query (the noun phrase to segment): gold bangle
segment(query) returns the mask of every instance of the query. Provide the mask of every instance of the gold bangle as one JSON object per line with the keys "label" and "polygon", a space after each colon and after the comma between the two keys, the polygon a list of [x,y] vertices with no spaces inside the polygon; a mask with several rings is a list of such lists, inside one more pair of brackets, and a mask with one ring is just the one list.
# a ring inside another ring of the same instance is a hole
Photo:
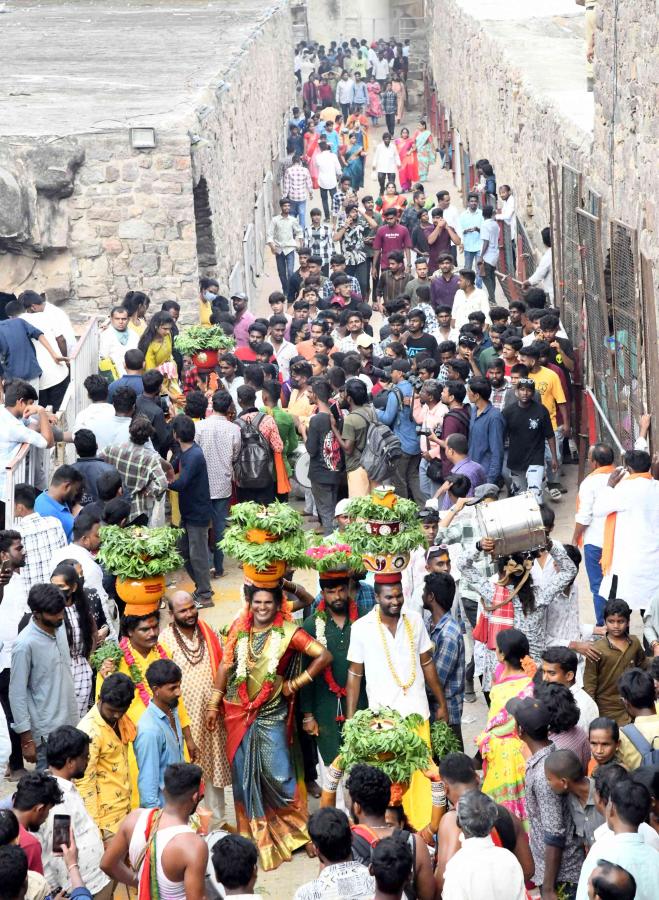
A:
{"label": "gold bangle", "polygon": [[310,684],[313,680],[313,677],[310,675],[308,670],[304,670],[298,677],[297,679],[302,687],[306,683]]}
{"label": "gold bangle", "polygon": [[211,692],[212,695],[216,695],[220,697],[224,696],[226,692],[222,690],[213,688]]}

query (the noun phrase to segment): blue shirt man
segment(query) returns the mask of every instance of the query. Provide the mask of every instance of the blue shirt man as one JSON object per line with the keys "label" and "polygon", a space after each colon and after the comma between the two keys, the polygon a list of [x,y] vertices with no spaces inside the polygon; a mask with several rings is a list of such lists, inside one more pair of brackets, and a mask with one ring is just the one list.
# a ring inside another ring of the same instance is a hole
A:
{"label": "blue shirt man", "polygon": [[42,370],[37,361],[33,340],[38,341],[43,333],[25,320],[18,318],[10,318],[5,321],[0,322],[0,372],[5,379],[15,378],[30,381],[38,378],[42,375]]}
{"label": "blue shirt man", "polygon": [[179,667],[169,659],[160,659],[150,665],[147,670],[145,676],[153,695],[152,700],[139,722],[134,747],[138,771],[139,806],[148,809],[164,806],[164,773],[169,764],[184,762],[184,740],[177,707],[181,694],[182,673]]}
{"label": "blue shirt man", "polygon": [[[376,410],[379,421],[389,426],[399,439],[403,453],[410,455],[420,454],[420,441],[416,429],[416,425],[411,414],[411,401],[414,391],[413,387],[405,378],[405,368],[408,364],[404,361],[395,361],[392,366],[391,376],[394,387],[390,390],[385,408]],[[407,398],[409,403],[404,403]],[[397,366],[402,362],[403,366]]]}
{"label": "blue shirt man", "polygon": [[58,519],[61,523],[68,542],[71,542],[74,523],[74,517],[67,502],[61,502],[54,498],[47,492],[42,492],[36,499],[34,507],[35,512],[44,517],[48,516],[52,516]]}
{"label": "blue shirt man", "polygon": [[[424,610],[424,622],[433,645],[432,656],[437,673],[444,690],[449,714],[448,724],[452,727],[457,736],[461,739],[460,725],[464,700],[465,684],[465,664],[464,643],[460,628],[450,612],[455,594],[455,582],[449,573],[441,572],[428,576],[423,596]],[[434,699],[429,694],[429,701],[432,712]]]}
{"label": "blue shirt man", "polygon": [[468,397],[472,405],[468,452],[471,460],[480,464],[485,471],[487,483],[497,484],[502,472],[503,460],[505,424],[501,413],[493,407],[489,400],[491,388],[488,382],[482,378],[473,378],[468,387]]}

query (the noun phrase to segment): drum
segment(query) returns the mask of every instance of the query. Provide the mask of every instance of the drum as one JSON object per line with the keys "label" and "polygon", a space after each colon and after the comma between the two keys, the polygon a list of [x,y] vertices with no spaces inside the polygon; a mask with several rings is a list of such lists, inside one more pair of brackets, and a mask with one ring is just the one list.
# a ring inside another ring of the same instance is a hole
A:
{"label": "drum", "polygon": [[309,476],[310,457],[308,452],[304,451],[298,457],[295,463],[294,470],[295,478],[303,488],[311,488],[311,482]]}
{"label": "drum", "polygon": [[504,499],[489,503],[480,503],[476,508],[476,515],[481,536],[495,540],[495,557],[507,556],[514,553],[525,553],[544,548],[547,542],[539,505],[531,492],[525,492],[510,498]]}

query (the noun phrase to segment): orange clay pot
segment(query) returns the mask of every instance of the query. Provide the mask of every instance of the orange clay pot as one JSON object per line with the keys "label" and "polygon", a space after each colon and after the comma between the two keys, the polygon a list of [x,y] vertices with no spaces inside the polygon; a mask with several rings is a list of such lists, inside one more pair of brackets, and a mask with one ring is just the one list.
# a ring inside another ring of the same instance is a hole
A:
{"label": "orange clay pot", "polygon": [[281,560],[271,563],[265,570],[258,570],[253,566],[246,563],[243,566],[243,573],[246,579],[257,587],[269,588],[273,588],[278,586],[286,571],[286,561]]}
{"label": "orange clay pot", "polygon": [[127,614],[140,615],[158,607],[165,592],[166,586],[164,574],[145,579],[116,579],[116,593],[133,611]]}
{"label": "orange clay pot", "polygon": [[245,532],[245,538],[248,542],[258,544],[263,544],[267,542],[275,542],[278,538],[273,534],[264,529],[256,528],[252,528]]}
{"label": "orange clay pot", "polygon": [[371,494],[371,499],[374,504],[390,509],[392,509],[395,505],[397,500],[397,496],[392,488],[388,486],[382,486],[384,487],[374,489]]}

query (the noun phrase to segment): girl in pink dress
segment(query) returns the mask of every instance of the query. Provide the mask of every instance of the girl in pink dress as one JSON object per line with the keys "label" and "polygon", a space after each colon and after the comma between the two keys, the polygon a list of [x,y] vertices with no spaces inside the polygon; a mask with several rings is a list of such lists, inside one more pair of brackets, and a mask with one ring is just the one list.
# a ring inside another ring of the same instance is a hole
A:
{"label": "girl in pink dress", "polygon": [[372,76],[366,86],[367,87],[368,97],[367,115],[371,118],[373,125],[377,126],[379,117],[383,115],[383,111],[380,99],[381,88],[374,76]]}

